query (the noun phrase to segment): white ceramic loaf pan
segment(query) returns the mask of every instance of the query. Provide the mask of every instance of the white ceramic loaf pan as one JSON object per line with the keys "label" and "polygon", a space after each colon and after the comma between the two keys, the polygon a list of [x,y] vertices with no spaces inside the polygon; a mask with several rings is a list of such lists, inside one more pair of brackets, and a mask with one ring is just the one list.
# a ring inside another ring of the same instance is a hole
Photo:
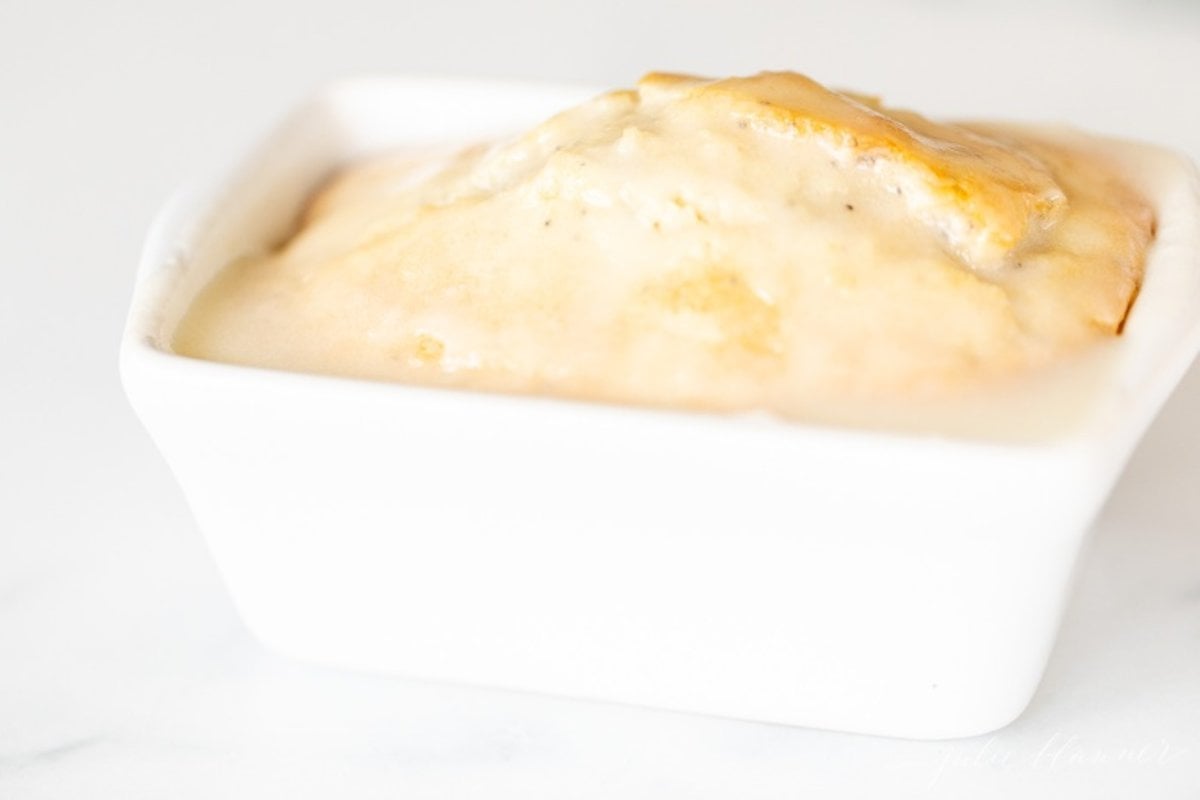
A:
{"label": "white ceramic loaf pan", "polygon": [[[246,623],[267,645],[289,655],[346,667],[807,726],[918,738],[960,737],[990,731],[1014,719],[1030,700],[1047,660],[1085,533],[1135,444],[1200,347],[1200,208],[1195,170],[1184,158],[1130,144],[1139,182],[1157,204],[1159,227],[1143,290],[1101,376],[1079,396],[1061,430],[1034,437],[917,435],[801,425],[759,417],[675,413],[537,398],[489,395],[278,372],[191,360],[169,352],[169,336],[196,291],[235,257],[279,243],[311,190],[339,163],[378,150],[476,140],[518,131],[591,94],[577,89],[378,78],[339,84],[304,105],[224,179],[206,191],[181,193],[159,216],[146,246],[120,357],[129,398],[180,482]],[[1020,413],[1036,416],[1037,398]]]}

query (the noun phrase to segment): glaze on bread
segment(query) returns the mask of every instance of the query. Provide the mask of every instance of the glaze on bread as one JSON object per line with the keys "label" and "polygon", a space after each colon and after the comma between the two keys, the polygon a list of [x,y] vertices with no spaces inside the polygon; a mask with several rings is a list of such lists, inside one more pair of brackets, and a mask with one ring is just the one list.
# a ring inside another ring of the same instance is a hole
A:
{"label": "glaze on bread", "polygon": [[437,163],[402,155],[348,168],[314,198],[297,233],[278,252],[233,264],[198,299],[177,332],[174,348],[185,355],[243,364],[425,384],[716,410],[762,409],[800,417],[816,403],[947,394],[1035,370],[1116,334],[1137,291],[1153,229],[1152,212],[1088,136],[977,124],[942,124],[856,94],[834,92],[794,72],[718,80],[654,73],[630,90],[612,92],[569,110],[509,142],[474,147]]}

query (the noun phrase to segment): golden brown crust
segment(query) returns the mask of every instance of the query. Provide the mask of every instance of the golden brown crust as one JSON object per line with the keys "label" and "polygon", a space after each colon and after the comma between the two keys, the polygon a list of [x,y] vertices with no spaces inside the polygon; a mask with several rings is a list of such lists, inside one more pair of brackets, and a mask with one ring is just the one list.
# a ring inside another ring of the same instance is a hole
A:
{"label": "golden brown crust", "polygon": [[[750,77],[710,80],[678,74],[650,73],[638,83],[642,91],[677,94],[695,102],[724,104],[729,112],[765,129],[792,136],[827,138],[836,149],[852,152],[859,163],[880,162],[900,168],[894,189],[903,192],[908,181],[915,181],[932,196],[931,215],[941,217],[945,235],[968,263],[981,270],[998,266],[1022,241],[1052,225],[1065,209],[1066,198],[1049,170],[1034,157],[954,125],[933,122],[913,112],[885,108],[877,99],[860,94],[835,92],[798,73],[764,72]],[[925,198],[914,198],[917,213]]]}

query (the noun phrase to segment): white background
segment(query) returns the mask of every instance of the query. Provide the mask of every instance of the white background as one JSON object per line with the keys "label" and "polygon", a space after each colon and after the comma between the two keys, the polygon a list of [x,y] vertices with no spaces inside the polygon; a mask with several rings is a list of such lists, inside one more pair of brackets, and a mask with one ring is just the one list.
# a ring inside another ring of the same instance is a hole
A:
{"label": "white background", "polygon": [[19,2],[0,0],[0,592],[0,798],[400,797],[1111,797],[1200,798],[1200,370],[1193,370],[1134,458],[1098,523],[1047,678],[1025,717],[993,737],[950,743],[903,742],[336,673],[276,660],[258,649],[238,624],[172,479],[124,403],[116,377],[116,351],[141,235],[171,187],[223,164],[306,91],[328,78],[371,72],[439,73],[626,84],[649,68],[721,73],[787,67],[926,111],[965,116],[1060,120],[1165,143],[1200,156],[1200,5],[1186,2],[958,3],[942,0],[807,2],[367,2]]}

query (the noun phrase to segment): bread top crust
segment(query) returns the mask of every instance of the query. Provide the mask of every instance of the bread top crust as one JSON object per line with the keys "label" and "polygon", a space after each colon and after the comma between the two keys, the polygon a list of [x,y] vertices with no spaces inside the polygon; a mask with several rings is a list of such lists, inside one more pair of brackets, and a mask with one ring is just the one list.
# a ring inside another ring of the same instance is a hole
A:
{"label": "bread top crust", "polygon": [[943,395],[1040,368],[1118,332],[1139,284],[1153,228],[1153,211],[1121,175],[1108,147],[1084,136],[978,124],[942,124],[856,94],[834,92],[799,74],[777,73],[718,80],[651,72],[633,89],[610,92],[566,111],[509,141],[470,148],[450,158],[402,155],[349,168],[313,198],[297,234],[276,253],[231,266],[197,301],[175,337],[178,352],[221,361],[429,384],[707,409],[765,409],[801,418],[820,403]]}

